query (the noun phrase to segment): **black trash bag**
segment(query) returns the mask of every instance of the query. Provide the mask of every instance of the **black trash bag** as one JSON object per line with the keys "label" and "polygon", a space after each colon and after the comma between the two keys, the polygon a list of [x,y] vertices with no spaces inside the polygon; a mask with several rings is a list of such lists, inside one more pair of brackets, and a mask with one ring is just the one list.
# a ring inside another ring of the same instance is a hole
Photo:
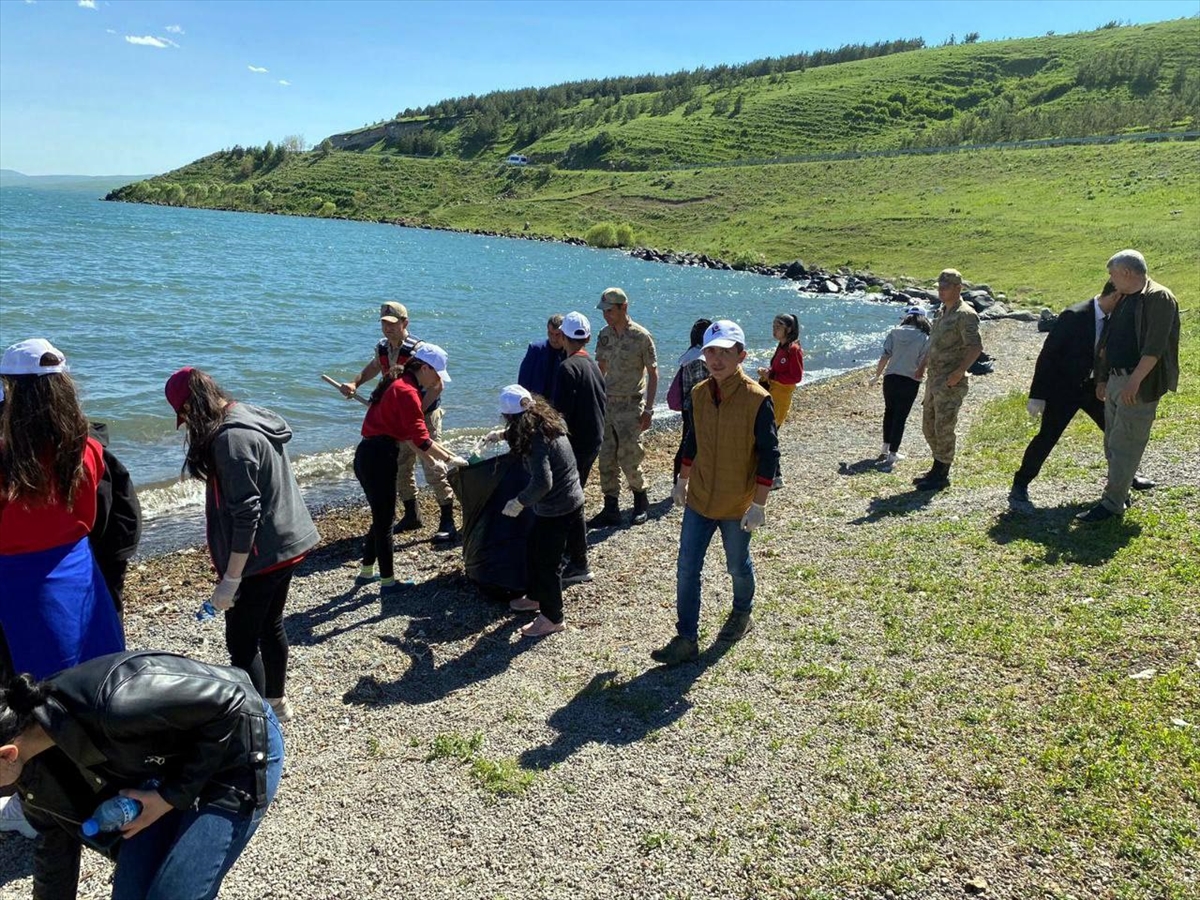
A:
{"label": "black trash bag", "polygon": [[528,475],[518,459],[511,454],[504,454],[451,472],[449,479],[462,508],[462,552],[466,576],[490,598],[505,601],[526,592],[526,543],[535,518],[532,511],[525,508],[518,517],[503,516],[501,510],[528,484]]}
{"label": "black trash bag", "polygon": [[969,367],[968,372],[974,375],[985,375],[993,373],[994,369],[994,358],[990,357],[986,352],[981,352],[979,356],[973,364]]}

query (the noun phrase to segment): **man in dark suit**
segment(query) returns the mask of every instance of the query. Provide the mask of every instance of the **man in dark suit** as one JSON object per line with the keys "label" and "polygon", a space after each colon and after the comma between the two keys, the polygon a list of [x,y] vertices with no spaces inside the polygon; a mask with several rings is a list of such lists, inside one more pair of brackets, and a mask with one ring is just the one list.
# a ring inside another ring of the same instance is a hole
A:
{"label": "man in dark suit", "polygon": [[[1026,449],[1021,466],[1016,473],[1008,499],[1011,509],[1031,510],[1028,486],[1037,476],[1053,448],[1077,412],[1082,409],[1103,432],[1105,425],[1105,404],[1097,398],[1093,374],[1096,346],[1105,324],[1121,296],[1110,281],[1098,296],[1063,310],[1046,339],[1036,363],[1027,408],[1031,416],[1041,416],[1041,427]],[[1135,477],[1133,488],[1144,490],[1154,486],[1152,482],[1139,475]]]}

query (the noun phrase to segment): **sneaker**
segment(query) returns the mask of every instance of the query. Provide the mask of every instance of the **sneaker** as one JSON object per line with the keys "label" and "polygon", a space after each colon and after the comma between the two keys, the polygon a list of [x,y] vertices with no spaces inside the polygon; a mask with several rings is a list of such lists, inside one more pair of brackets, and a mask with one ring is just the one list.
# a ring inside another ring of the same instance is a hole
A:
{"label": "sneaker", "polygon": [[658,663],[668,666],[673,666],[696,660],[699,655],[697,642],[676,634],[666,646],[651,652],[651,658]]}
{"label": "sneaker", "polygon": [[523,636],[532,638],[548,636],[548,635],[561,632],[566,629],[565,622],[554,623],[540,613],[535,619],[520,629]]}
{"label": "sneaker", "polygon": [[739,640],[753,628],[753,622],[750,612],[732,610],[719,632],[717,639],[717,643],[732,643]]}
{"label": "sneaker", "polygon": [[389,597],[399,595],[408,588],[414,586],[414,581],[410,579],[403,581],[394,579],[389,582],[382,582],[380,588],[380,593],[381,597]]}
{"label": "sneaker", "polygon": [[895,463],[901,458],[899,454],[889,454],[878,464],[879,471],[889,473],[893,471]]}
{"label": "sneaker", "polygon": [[577,565],[572,563],[567,565],[563,570],[561,576],[561,584],[563,587],[586,582],[591,582],[593,579],[593,574],[586,564],[582,565]]}
{"label": "sneaker", "polygon": [[353,582],[357,586],[363,586],[379,580],[379,576],[376,572],[373,565],[372,567],[363,566]]}
{"label": "sneaker", "polygon": [[1148,477],[1138,473],[1133,478],[1131,484],[1131,489],[1138,491],[1145,491],[1153,489],[1157,483]]}
{"label": "sneaker", "polygon": [[534,601],[526,596],[521,596],[510,601],[509,606],[510,610],[517,612],[532,612],[540,610],[540,604],[536,601]]}
{"label": "sneaker", "polygon": [[289,701],[286,697],[272,699],[268,697],[267,701],[270,705],[275,713],[276,717],[281,724],[292,719],[294,714],[293,708]]}
{"label": "sneaker", "polygon": [[890,454],[888,453],[882,453],[873,460],[874,465],[880,465],[885,464]]}
{"label": "sneaker", "polygon": [[773,480],[771,487],[771,491],[782,489],[785,485],[785,481],[783,475],[777,475]]}
{"label": "sneaker", "polygon": [[28,839],[34,839],[38,838],[38,832],[26,819],[19,796],[14,795],[0,798],[0,831],[14,831]]}

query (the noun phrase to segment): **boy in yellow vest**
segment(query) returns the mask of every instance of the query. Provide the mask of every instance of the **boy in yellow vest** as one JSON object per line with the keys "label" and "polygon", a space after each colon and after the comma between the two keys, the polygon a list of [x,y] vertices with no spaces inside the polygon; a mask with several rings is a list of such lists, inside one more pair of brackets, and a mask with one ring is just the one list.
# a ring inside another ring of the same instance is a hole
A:
{"label": "boy in yellow vest", "polygon": [[691,390],[694,426],[683,446],[681,471],[672,494],[673,503],[684,506],[677,566],[677,634],[666,646],[650,653],[654,661],[670,666],[698,658],[698,627],[701,602],[701,574],[705,556],[714,533],[719,529],[733,586],[733,608],[719,634],[718,642],[728,643],[740,639],[750,628],[755,579],[749,548],[751,533],[765,523],[765,507],[776,471],[779,456],[773,406],[768,392],[747,376],[740,366],[746,357],[744,331],[733,321],[721,320],[712,324],[704,334],[703,353],[710,375]]}

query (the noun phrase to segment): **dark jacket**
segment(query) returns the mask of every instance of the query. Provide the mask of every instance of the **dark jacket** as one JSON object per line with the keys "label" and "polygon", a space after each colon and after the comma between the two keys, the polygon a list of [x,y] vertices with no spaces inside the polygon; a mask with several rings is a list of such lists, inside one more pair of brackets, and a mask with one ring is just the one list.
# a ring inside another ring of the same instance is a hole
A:
{"label": "dark jacket", "polygon": [[106,424],[92,422],[90,426],[91,435],[104,447],[103,456],[105,471],[97,487],[97,514],[89,539],[94,554],[103,567],[103,560],[126,561],[132,557],[139,543],[142,529],[142,517],[140,505],[132,479],[127,469],[108,449],[108,434]]}
{"label": "dark jacket", "polygon": [[1057,401],[1076,397],[1082,390],[1094,391],[1090,381],[1094,362],[1096,342],[1095,317],[1095,299],[1068,307],[1063,310],[1045,340],[1037,360],[1029,394],[1030,399]]}
{"label": "dark jacket", "polygon": [[[137,788],[152,778],[160,781],[159,793],[178,810],[210,805],[244,814],[265,805],[268,738],[265,705],[243,670],[204,664],[181,656],[156,652],[127,652],[95,658],[51,677],[52,693],[33,716],[54,740],[56,745],[28,761],[17,783],[28,819],[42,834],[35,860],[35,900],[75,897],[82,840],[78,828],[99,803],[125,788]],[[111,835],[89,843],[111,856],[119,845],[119,839]]]}
{"label": "dark jacket", "polygon": [[594,360],[583,351],[569,357],[560,365],[556,374],[552,404],[567,423],[569,441],[578,460],[597,454],[602,442],[604,421],[607,398],[603,376]]}
{"label": "dark jacket", "polygon": [[554,517],[567,515],[584,505],[584,494],[580,485],[573,451],[566,436],[561,435],[549,442],[539,429],[534,434],[529,454],[522,461],[525,468],[530,474],[530,481],[517,497],[523,506],[532,507],[535,514],[542,517]]}
{"label": "dark jacket", "polygon": [[557,350],[550,346],[548,340],[530,343],[519,369],[517,382],[532,393],[540,395],[548,399],[552,396],[556,371],[565,357],[565,351]]}
{"label": "dark jacket", "polygon": [[286,422],[274,412],[238,402],[228,407],[224,422],[213,441],[214,471],[206,485],[206,513],[208,545],[219,575],[224,575],[230,553],[247,551],[250,555],[242,576],[250,576],[302,555],[317,544],[320,538],[299,489],[284,446],[293,436]]}

